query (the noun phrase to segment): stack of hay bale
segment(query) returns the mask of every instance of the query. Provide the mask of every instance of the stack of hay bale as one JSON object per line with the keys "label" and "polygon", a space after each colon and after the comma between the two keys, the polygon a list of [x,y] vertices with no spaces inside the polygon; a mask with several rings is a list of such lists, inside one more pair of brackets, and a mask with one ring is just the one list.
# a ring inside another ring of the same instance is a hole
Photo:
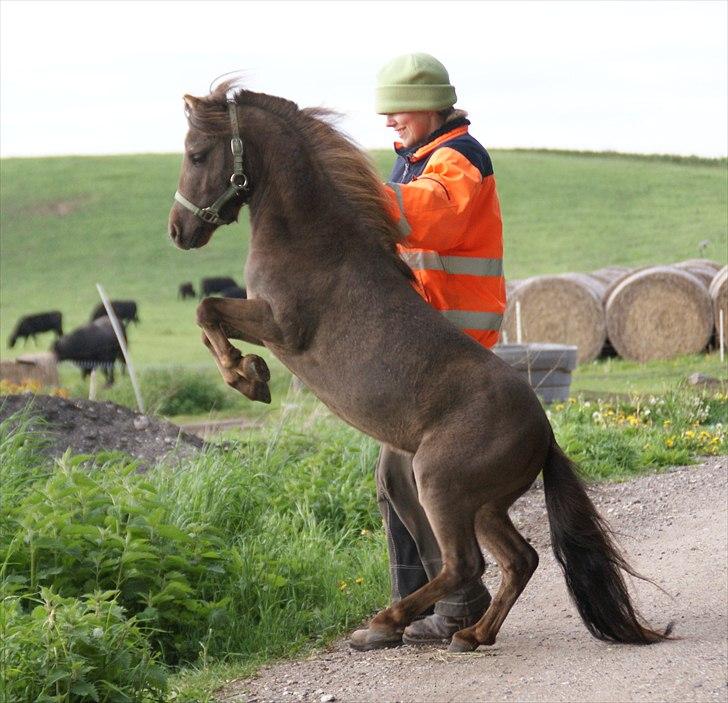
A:
{"label": "stack of hay bale", "polygon": [[572,273],[550,276],[538,276],[510,283],[502,330],[504,342],[545,342],[577,345],[579,363],[592,360],[611,347],[619,356],[641,362],[703,352],[719,327],[721,309],[723,313],[724,333],[728,333],[728,267],[706,259],[692,259],[671,265],[638,268],[610,267],[589,273]]}

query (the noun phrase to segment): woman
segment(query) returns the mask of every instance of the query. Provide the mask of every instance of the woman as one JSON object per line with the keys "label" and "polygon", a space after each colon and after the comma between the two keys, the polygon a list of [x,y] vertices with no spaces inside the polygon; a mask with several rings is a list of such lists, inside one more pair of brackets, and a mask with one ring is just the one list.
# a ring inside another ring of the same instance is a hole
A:
{"label": "woman", "polygon": [[[399,254],[413,269],[419,294],[458,327],[487,348],[496,344],[505,306],[505,288],[502,263],[502,222],[491,161],[487,151],[469,134],[467,113],[454,109],[456,94],[444,65],[424,52],[396,57],[379,71],[375,111],[386,116],[386,125],[395,130],[400,140],[394,144],[398,157],[386,188],[393,212],[405,236]],[[378,500],[387,532],[393,602],[401,599],[418,589],[441,569],[440,551],[418,498],[410,457],[383,445],[376,472]],[[436,604],[433,612],[407,626],[401,638],[384,639],[366,629],[354,632],[350,643],[353,648],[362,650],[407,644],[429,644],[449,641],[454,633],[480,619],[491,599],[480,578]]]}

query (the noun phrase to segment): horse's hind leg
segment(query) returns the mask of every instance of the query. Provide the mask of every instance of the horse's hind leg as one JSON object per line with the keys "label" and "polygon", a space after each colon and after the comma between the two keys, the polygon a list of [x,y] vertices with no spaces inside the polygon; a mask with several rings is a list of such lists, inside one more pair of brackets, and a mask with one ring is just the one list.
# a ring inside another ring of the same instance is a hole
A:
{"label": "horse's hind leg", "polygon": [[510,610],[524,589],[538,565],[538,554],[520,534],[513,525],[507,513],[507,509],[485,505],[477,514],[475,523],[476,533],[481,544],[490,552],[501,569],[501,583],[497,594],[481,619],[474,625],[455,633],[449,646],[450,651],[471,651],[481,644],[490,645],[495,642],[496,636]]}
{"label": "horse's hind leg", "polygon": [[[393,632],[401,632],[414,618],[443,597],[463,587],[482,575],[485,564],[474,532],[474,514],[458,496],[435,480],[431,481],[417,471],[417,456],[415,462],[415,471],[418,481],[419,497],[439,546],[442,559],[442,569],[434,578],[421,588],[377,614],[371,622],[371,626]],[[444,463],[437,473],[448,477],[450,467]]]}

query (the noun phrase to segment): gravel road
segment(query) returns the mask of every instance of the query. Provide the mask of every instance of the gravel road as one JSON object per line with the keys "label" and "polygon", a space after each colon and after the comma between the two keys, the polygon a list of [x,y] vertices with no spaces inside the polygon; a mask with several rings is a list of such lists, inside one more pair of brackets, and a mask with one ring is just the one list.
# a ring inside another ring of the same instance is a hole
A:
{"label": "gravel road", "polygon": [[[540,553],[541,565],[503,626],[496,645],[468,654],[449,654],[444,647],[405,647],[366,653],[350,651],[344,640],[306,659],[267,666],[254,678],[232,682],[216,693],[219,702],[263,703],[288,701],[325,702],[473,702],[477,701],[720,702],[728,701],[728,457],[711,457],[698,466],[677,468],[667,473],[645,476],[620,484],[600,484],[592,490],[592,498],[619,534],[620,543],[637,570],[655,580],[667,593],[641,581],[634,584],[637,604],[648,621],[658,628],[674,620],[677,640],[645,647],[606,644],[590,637],[569,600],[564,581],[551,553],[541,487],[535,487],[518,502],[511,513],[515,522]],[[497,570],[489,565],[484,578],[492,591],[498,583]]]}

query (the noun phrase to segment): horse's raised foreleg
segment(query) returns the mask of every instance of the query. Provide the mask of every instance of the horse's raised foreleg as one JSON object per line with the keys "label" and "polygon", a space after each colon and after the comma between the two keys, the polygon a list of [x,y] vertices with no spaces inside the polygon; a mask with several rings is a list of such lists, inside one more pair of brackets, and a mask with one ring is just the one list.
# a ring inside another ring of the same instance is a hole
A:
{"label": "horse's raised foreleg", "polygon": [[481,644],[490,645],[495,644],[496,636],[510,610],[524,589],[538,565],[539,559],[537,553],[520,534],[513,525],[506,511],[485,505],[476,516],[476,532],[481,544],[491,553],[501,570],[501,582],[498,592],[483,616],[477,623],[454,634],[449,649],[457,652],[472,651]]}
{"label": "horse's raised foreleg", "polygon": [[[270,402],[271,398],[267,381],[261,380],[245,375],[245,371],[234,368],[228,368],[223,365],[205,331],[202,331],[202,340],[205,345],[210,351],[221,375],[226,383],[233,388],[250,399],[266,403]],[[246,358],[241,355],[241,363]],[[257,378],[261,378],[259,374]]]}
{"label": "horse's raised foreleg", "polygon": [[253,354],[244,355],[228,341],[231,337],[259,345],[267,342],[282,344],[283,334],[273,318],[269,305],[265,301],[258,299],[247,300],[216,298],[207,298],[201,302],[197,309],[197,322],[203,331],[203,341],[213,355],[218,368],[226,383],[250,399],[267,403],[271,400],[268,384],[270,373],[266,363],[260,356]]}

